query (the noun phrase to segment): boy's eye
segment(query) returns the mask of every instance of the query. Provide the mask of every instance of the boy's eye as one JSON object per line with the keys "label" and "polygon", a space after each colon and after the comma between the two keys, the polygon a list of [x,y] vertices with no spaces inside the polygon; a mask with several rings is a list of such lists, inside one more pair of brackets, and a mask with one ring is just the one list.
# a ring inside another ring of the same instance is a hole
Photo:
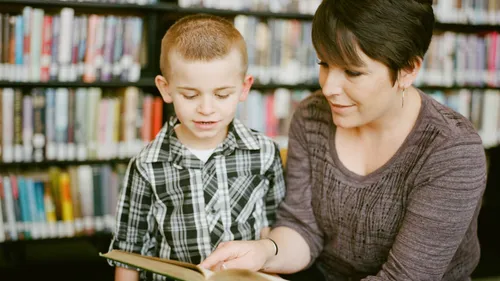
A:
{"label": "boy's eye", "polygon": [[221,99],[225,99],[229,97],[229,94],[216,94],[216,97]]}
{"label": "boy's eye", "polygon": [[357,77],[362,75],[362,73],[360,72],[349,70],[345,70],[345,72],[348,76],[353,77]]}
{"label": "boy's eye", "polygon": [[183,97],[187,99],[193,99],[198,95],[194,94],[182,94]]}

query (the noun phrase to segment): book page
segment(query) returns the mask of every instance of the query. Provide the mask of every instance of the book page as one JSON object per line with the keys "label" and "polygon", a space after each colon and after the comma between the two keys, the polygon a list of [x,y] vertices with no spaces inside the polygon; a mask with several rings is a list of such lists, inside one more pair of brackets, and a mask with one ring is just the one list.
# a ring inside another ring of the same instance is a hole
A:
{"label": "book page", "polygon": [[208,271],[205,275],[209,281],[284,281],[286,280],[280,277],[260,272],[255,272],[247,270],[241,269],[228,269],[216,272],[212,272]]}
{"label": "book page", "polygon": [[164,276],[168,276],[183,281],[205,281],[203,274],[195,265],[154,257],[144,256],[137,254],[117,250],[113,250],[105,254],[100,254],[100,256],[105,258],[141,269],[153,272]]}

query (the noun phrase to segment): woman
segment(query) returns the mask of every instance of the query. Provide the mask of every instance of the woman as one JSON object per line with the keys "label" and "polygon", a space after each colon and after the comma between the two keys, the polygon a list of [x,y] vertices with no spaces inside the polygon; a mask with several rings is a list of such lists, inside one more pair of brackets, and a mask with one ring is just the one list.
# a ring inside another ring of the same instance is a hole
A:
{"label": "woman", "polygon": [[200,265],[210,268],[245,268],[283,274],[298,272],[315,265],[330,280],[468,280],[479,260],[480,252],[477,234],[477,218],[486,181],[486,162],[481,140],[467,119],[442,105],[411,85],[417,76],[431,39],[434,22],[431,0],[324,0],[317,10],[313,20],[312,39],[319,58],[321,92],[303,101],[294,115],[290,130],[287,164],[287,195],[278,213],[278,221],[266,240],[229,242],[222,245]]}

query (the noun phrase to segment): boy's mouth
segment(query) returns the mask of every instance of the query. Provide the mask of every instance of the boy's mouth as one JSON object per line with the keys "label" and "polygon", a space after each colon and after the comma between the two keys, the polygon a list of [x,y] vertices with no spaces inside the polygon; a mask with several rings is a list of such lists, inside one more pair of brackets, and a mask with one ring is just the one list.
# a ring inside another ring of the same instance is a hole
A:
{"label": "boy's mouth", "polygon": [[209,130],[214,129],[217,125],[218,121],[194,121],[195,126],[199,129],[204,130]]}

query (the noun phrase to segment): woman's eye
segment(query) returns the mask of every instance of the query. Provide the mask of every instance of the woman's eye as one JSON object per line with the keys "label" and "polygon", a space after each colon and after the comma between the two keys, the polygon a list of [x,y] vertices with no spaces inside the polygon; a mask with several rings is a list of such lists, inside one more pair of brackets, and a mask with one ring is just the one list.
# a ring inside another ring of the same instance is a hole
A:
{"label": "woman's eye", "polygon": [[229,95],[228,94],[220,95],[221,94],[216,94],[217,97],[221,99],[225,99],[229,97]]}

